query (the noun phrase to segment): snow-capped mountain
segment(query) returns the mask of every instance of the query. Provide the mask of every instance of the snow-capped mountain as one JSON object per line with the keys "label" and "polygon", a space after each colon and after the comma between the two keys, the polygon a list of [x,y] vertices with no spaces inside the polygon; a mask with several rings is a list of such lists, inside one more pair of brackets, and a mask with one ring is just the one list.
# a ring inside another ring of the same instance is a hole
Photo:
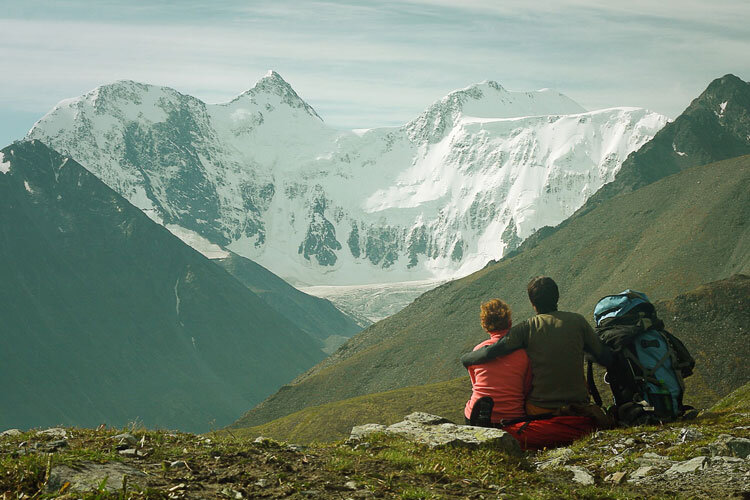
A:
{"label": "snow-capped mountain", "polygon": [[626,156],[651,138],[667,122],[664,116],[638,108],[617,108],[588,112],[566,96],[553,91],[510,92],[494,82],[484,82],[451,93],[404,126],[342,132],[326,125],[316,112],[276,72],[270,72],[251,89],[225,104],[208,104],[168,88],[127,81],[102,86],[78,98],[62,101],[27,134],[76,159],[153,218],[199,249],[221,254],[221,246],[255,261],[296,284],[356,284],[447,278],[472,272],[516,246],[540,226],[559,224],[605,183],[611,181]]}

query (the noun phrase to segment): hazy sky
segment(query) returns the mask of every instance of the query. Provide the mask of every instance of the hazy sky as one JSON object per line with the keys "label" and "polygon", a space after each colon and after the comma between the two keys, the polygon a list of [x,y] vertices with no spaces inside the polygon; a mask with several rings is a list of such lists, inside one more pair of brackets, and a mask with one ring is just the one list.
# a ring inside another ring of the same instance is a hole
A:
{"label": "hazy sky", "polygon": [[750,77],[750,1],[746,0],[606,0],[509,0],[311,1],[153,0],[0,0],[0,147],[23,136],[30,126],[61,99],[77,96],[101,84],[127,79],[168,86],[210,102],[223,102],[249,88],[271,68],[279,72],[327,123],[344,129],[403,124],[448,92],[484,80],[494,80],[511,90],[534,90],[547,87],[561,91],[588,109],[617,106],[641,106],[675,117],[715,78],[731,72],[747,81]]}

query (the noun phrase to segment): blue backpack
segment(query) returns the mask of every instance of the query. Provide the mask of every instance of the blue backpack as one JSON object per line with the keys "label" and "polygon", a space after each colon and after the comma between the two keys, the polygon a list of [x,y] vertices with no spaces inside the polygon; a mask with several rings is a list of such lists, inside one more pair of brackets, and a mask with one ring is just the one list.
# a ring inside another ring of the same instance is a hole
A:
{"label": "blue backpack", "polygon": [[[615,363],[608,367],[605,382],[609,384],[615,400],[613,411],[619,423],[625,425],[632,425],[670,421],[681,417],[687,408],[683,404],[684,387],[683,379],[692,374],[695,362],[682,342],[664,329],[664,324],[656,315],[654,307],[645,294],[631,290],[626,290],[622,293],[604,297],[597,304],[594,311],[594,318],[597,326],[596,331],[602,342],[612,349]],[[588,363],[589,389],[597,404],[601,405],[601,398],[594,382],[592,364]]]}

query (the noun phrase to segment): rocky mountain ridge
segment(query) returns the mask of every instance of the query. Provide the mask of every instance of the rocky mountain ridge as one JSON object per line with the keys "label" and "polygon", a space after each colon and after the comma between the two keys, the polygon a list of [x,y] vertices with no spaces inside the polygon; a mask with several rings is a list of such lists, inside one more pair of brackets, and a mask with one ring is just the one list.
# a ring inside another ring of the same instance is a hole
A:
{"label": "rocky mountain ridge", "polygon": [[627,158],[611,183],[606,184],[569,218],[556,227],[544,227],[532,235],[517,249],[509,253],[507,257],[534,246],[576,218],[585,214],[615,196],[627,193],[688,168],[739,156],[750,154],[750,84],[731,74],[713,80],[702,93],[691,102],[684,112],[658,132],[653,139]]}
{"label": "rocky mountain ridge", "polygon": [[494,82],[484,82],[450,94],[403,127],[340,132],[328,126],[276,72],[271,72],[248,91],[226,104],[210,105],[171,89],[126,81],[103,86],[83,96],[60,103],[34,126],[29,135],[76,159],[139,208],[189,242],[200,239],[253,260],[295,284],[352,284],[437,279],[466,274],[509,251],[540,227],[558,223],[574,211],[602,185],[612,179],[626,156],[647,141],[666,123],[665,117],[637,108],[619,108],[587,112],[568,98],[554,91],[510,92]]}

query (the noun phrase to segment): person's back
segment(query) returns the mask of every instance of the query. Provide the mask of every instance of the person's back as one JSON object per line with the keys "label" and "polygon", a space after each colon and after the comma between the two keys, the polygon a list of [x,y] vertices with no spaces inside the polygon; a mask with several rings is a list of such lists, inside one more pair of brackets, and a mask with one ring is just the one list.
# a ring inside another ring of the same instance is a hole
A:
{"label": "person's back", "polygon": [[[531,384],[531,374],[528,355],[521,349],[483,364],[470,366],[468,370],[472,384],[472,395],[465,407],[465,417],[470,420],[473,407],[481,397],[491,397],[494,403],[492,411],[491,422],[496,423],[504,419],[516,418],[525,415],[525,398]],[[506,329],[502,332],[490,332],[491,338],[477,345],[475,350],[494,343],[507,333]]]}
{"label": "person's back", "polygon": [[555,409],[570,403],[579,403],[584,404],[588,402],[588,392],[583,370],[585,348],[590,341],[587,337],[596,335],[583,317],[575,312],[553,311],[535,316],[518,326],[525,340],[524,346],[531,362],[531,370],[534,375],[531,388],[526,402],[543,409]]}
{"label": "person's back", "polygon": [[[504,419],[521,417],[525,414],[524,405],[526,394],[530,386],[531,376],[528,358],[524,350],[518,350],[508,355],[496,358],[485,363],[467,367],[472,384],[472,395],[465,407],[465,416],[468,423],[479,418],[479,412],[485,411],[477,403],[489,397],[492,401],[491,423],[497,423]],[[474,350],[495,342],[507,333],[512,323],[510,307],[502,300],[492,299],[480,305],[480,318],[483,329],[490,335],[490,339],[477,345]]]}
{"label": "person's back", "polygon": [[611,353],[601,342],[585,319],[577,313],[557,311],[559,293],[556,284],[550,278],[541,277],[533,279],[528,288],[529,297],[537,315],[512,328],[506,336],[494,344],[466,354],[461,358],[465,367],[485,363],[519,349],[525,349],[529,357],[533,376],[532,386],[527,398],[526,411],[530,414],[542,413],[573,403],[588,403],[588,393],[583,371],[584,350],[589,353],[599,362],[606,365],[611,358]]}

